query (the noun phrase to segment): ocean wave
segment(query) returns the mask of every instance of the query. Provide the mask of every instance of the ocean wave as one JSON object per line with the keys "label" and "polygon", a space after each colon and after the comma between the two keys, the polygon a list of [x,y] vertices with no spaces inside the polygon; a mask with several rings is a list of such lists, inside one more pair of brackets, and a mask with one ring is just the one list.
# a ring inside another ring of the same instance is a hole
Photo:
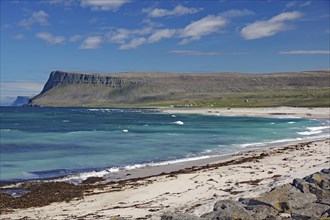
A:
{"label": "ocean wave", "polygon": [[80,182],[85,180],[91,177],[103,177],[110,174],[117,173],[121,171],[133,170],[147,167],[152,166],[161,166],[174,164],[187,162],[194,161],[211,158],[212,156],[208,155],[206,156],[200,156],[184,158],[166,161],[159,162],[155,162],[136,164],[128,165],[121,167],[114,167],[98,171],[92,171],[71,175],[57,179],[54,181],[63,182]]}
{"label": "ocean wave", "polygon": [[270,117],[280,119],[301,119],[302,117],[295,116],[289,115],[280,115],[282,116],[277,115],[273,115]]}
{"label": "ocean wave", "polygon": [[100,111],[100,109],[87,109],[90,111]]}
{"label": "ocean wave", "polygon": [[241,148],[254,147],[258,147],[265,146],[273,144],[282,143],[290,142],[295,141],[299,141],[304,139],[302,138],[286,138],[288,139],[283,139],[271,141],[259,142],[250,143],[242,144],[235,145]]}
{"label": "ocean wave", "polygon": [[297,134],[304,135],[304,136],[308,136],[317,134],[324,133],[326,129],[329,133],[330,126],[317,126],[315,127],[306,127],[307,131],[299,132],[297,132]]}
{"label": "ocean wave", "polygon": [[317,131],[321,130],[330,129],[330,126],[320,126],[316,127],[307,127],[305,128],[311,131]]}
{"label": "ocean wave", "polygon": [[120,169],[116,167],[112,167],[114,168],[111,168],[99,171],[93,171],[85,172],[73,175],[68,176],[58,179],[57,179],[54,181],[61,182],[66,182],[71,181],[69,182],[75,181],[79,181],[77,182],[83,181],[91,177],[103,177],[108,174],[110,173],[114,173],[119,172]]}
{"label": "ocean wave", "polygon": [[308,136],[321,133],[323,132],[321,130],[317,130],[315,131],[311,131],[297,132],[297,134],[304,135],[304,136]]}

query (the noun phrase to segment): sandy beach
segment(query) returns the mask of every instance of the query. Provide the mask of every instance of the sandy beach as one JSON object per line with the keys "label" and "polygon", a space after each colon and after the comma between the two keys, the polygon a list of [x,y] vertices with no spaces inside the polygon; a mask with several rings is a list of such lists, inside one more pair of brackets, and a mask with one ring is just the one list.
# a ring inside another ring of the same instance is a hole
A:
{"label": "sandy beach", "polygon": [[171,114],[203,114],[207,115],[230,116],[246,116],[267,117],[296,117],[309,118],[330,119],[330,108],[313,108],[291,107],[269,107],[267,108],[165,108],[160,111],[165,112]]}
{"label": "sandy beach", "polygon": [[[54,202],[46,206],[26,205],[26,208],[11,209],[7,206],[2,208],[1,219],[108,219],[120,217],[127,219],[160,219],[163,213],[168,211],[175,212],[188,213],[198,216],[211,212],[216,201],[224,199],[234,199],[257,196],[261,193],[268,191],[272,188],[290,182],[295,178],[301,178],[330,166],[330,137],[319,140],[307,141],[284,144],[279,146],[240,153],[226,158],[215,158],[156,167],[148,167],[122,173],[118,176],[121,180],[110,182],[103,180],[82,189],[83,197],[75,198],[69,201]],[[288,116],[329,119],[329,108],[294,108],[280,107],[278,108],[238,109],[163,109],[162,111],[172,114],[186,113],[228,115],[261,116]],[[44,195],[48,197],[57,195]]]}

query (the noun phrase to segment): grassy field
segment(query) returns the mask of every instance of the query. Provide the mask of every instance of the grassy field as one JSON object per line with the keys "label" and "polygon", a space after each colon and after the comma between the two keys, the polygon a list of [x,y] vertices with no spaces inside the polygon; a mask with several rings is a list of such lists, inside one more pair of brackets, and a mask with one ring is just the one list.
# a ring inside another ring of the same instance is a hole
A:
{"label": "grassy field", "polygon": [[330,88],[313,88],[303,89],[299,89],[281,90],[277,91],[259,92],[240,93],[220,94],[216,97],[208,98],[194,98],[194,97],[176,100],[172,97],[174,100],[166,101],[146,102],[140,103],[136,102],[128,103],[106,103],[108,102],[98,103],[75,104],[71,103],[57,103],[61,106],[99,107],[168,107],[172,106],[177,107],[212,107],[216,108],[229,107],[273,107],[280,106],[303,107],[330,107]]}

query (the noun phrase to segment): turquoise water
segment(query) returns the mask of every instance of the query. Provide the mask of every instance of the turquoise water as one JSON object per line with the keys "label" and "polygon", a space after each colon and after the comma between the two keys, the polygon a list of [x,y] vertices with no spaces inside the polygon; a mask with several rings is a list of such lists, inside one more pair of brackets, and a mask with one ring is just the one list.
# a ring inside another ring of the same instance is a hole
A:
{"label": "turquoise water", "polygon": [[225,155],[256,147],[262,147],[272,143],[278,143],[293,140],[300,140],[318,136],[329,136],[329,121],[310,120],[295,118],[228,117],[195,115],[182,115],[160,114],[151,109],[94,109],[72,108],[25,108],[1,107],[1,149],[0,175],[1,181],[36,179],[64,176],[69,174],[84,173],[94,171],[116,172],[120,169],[130,169],[152,163],[160,163],[166,161],[179,161],[210,157],[216,155]]}

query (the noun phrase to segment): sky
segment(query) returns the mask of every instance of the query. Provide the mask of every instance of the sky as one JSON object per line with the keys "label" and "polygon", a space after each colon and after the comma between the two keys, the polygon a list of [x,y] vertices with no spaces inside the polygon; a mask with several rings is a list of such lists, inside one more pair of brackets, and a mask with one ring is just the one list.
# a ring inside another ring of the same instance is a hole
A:
{"label": "sky", "polygon": [[263,73],[330,69],[330,28],[329,19],[330,1],[314,0],[244,0],[198,0],[182,1],[175,0],[46,0],[1,0],[1,83],[0,105],[10,104],[19,95],[33,96],[39,93],[52,70],[65,70],[104,73],[135,72],[151,71],[192,73],[225,72]]}

